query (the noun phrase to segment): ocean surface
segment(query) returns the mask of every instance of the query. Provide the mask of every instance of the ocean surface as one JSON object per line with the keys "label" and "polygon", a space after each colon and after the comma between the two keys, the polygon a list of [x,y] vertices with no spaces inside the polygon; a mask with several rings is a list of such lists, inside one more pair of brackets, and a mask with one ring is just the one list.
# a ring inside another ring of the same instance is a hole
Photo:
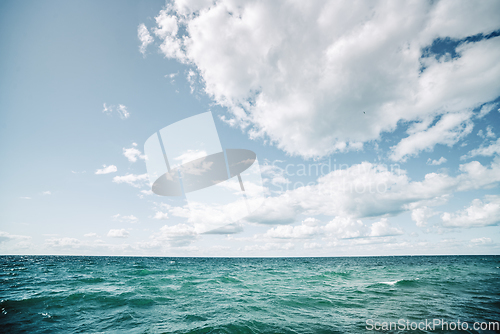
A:
{"label": "ocean surface", "polygon": [[495,330],[475,330],[471,328],[475,322],[491,322],[500,320],[500,256],[351,257],[347,258],[180,258],[134,257],[34,256],[0,256],[0,333],[294,333],[371,333],[376,332],[395,333],[458,332],[437,327],[433,330],[396,329],[381,331],[367,329],[367,322],[397,322],[402,318],[406,324],[437,320],[466,323],[469,329],[460,333],[495,333]]}

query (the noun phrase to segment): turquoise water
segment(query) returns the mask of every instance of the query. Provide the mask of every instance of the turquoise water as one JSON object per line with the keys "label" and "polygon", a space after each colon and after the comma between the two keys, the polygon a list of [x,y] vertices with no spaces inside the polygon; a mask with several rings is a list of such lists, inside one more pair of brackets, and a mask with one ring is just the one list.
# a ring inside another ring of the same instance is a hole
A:
{"label": "turquoise water", "polygon": [[[380,322],[396,322],[400,319],[415,321],[438,319],[466,322],[470,327],[475,322],[500,321],[500,256],[369,257],[334,258],[180,258],[34,256],[0,256],[0,332],[91,333],[101,332],[120,333],[353,333],[374,332],[366,329],[368,319]],[[461,333],[493,333],[494,331],[468,330]],[[402,330],[391,330],[386,332],[409,332]]]}

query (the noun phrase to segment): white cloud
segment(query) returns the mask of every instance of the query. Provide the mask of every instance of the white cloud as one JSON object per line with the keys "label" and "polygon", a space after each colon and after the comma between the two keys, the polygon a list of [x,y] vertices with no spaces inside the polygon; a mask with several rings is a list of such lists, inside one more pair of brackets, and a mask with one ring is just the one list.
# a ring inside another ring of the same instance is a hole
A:
{"label": "white cloud", "polygon": [[176,166],[180,165],[185,164],[188,162],[193,161],[200,158],[206,157],[207,155],[206,151],[202,150],[188,150],[185,152],[178,157],[174,157],[174,160],[179,162]]}
{"label": "white cloud", "polygon": [[52,248],[80,248],[83,244],[81,241],[75,238],[65,237],[61,238],[54,238],[46,239],[46,245]]}
{"label": "white cloud", "polygon": [[152,190],[141,190],[139,195],[138,193],[138,197],[142,199],[145,197],[143,196],[149,196],[154,194]]}
{"label": "white cloud", "polygon": [[495,138],[496,136],[494,132],[492,131],[493,129],[491,125],[488,125],[486,128],[486,134],[483,133],[483,130],[479,130],[477,134],[479,137],[484,138]]}
{"label": "white cloud", "polygon": [[482,106],[479,113],[477,117],[480,118],[482,118],[489,113],[494,109],[495,105],[494,103],[490,103]]}
{"label": "white cloud", "polygon": [[155,242],[166,242],[169,246],[174,247],[183,247],[188,246],[194,241],[198,238],[198,234],[192,226],[185,224],[179,224],[171,226],[164,225],[157,234],[154,235],[153,238]]}
{"label": "white cloud", "polygon": [[128,111],[126,106],[121,104],[117,105],[119,106],[117,107],[113,105],[109,105],[109,107],[105,102],[103,105],[103,110],[102,112],[108,115],[112,115],[114,111],[116,111],[120,117],[120,118],[125,120],[126,119],[130,117],[130,113]]}
{"label": "white cloud", "polygon": [[425,206],[418,208],[412,210],[411,217],[413,221],[415,221],[417,226],[422,227],[426,226],[427,224],[428,219],[437,214],[432,209]]}
{"label": "white cloud", "polygon": [[288,184],[292,181],[285,177],[284,169],[280,168],[276,163],[283,162],[279,160],[275,160],[271,165],[267,160],[260,166],[261,174],[268,177],[268,178],[263,179],[264,184],[266,183],[270,183],[273,185],[279,185]]}
{"label": "white cloud", "polygon": [[20,197],[20,199],[32,200],[31,199],[31,197]]}
{"label": "white cloud", "polygon": [[321,233],[321,227],[309,226],[303,224],[299,226],[282,225],[272,228],[265,233],[263,237],[271,238],[294,239],[303,239],[312,238],[316,236],[317,234]]}
{"label": "white cloud", "polygon": [[336,217],[325,226],[319,226],[317,220],[313,221],[309,218],[303,221],[301,225],[297,226],[283,225],[269,229],[263,236],[264,238],[287,239],[310,239],[319,236],[326,236],[337,239],[343,239],[369,237],[378,237],[399,235],[404,233],[398,228],[394,227],[389,224],[386,218],[382,218],[381,220],[370,225],[366,225],[362,221],[346,217]]}
{"label": "white cloud", "polygon": [[127,230],[123,229],[110,229],[107,235],[108,237],[117,238],[126,238],[129,236],[129,232]]}
{"label": "white cloud", "polygon": [[[404,170],[389,170],[386,165],[364,162],[345,169],[339,169],[319,178],[316,184],[288,190],[278,196],[267,198],[263,206],[252,215],[246,218],[247,221],[265,224],[289,224],[295,221],[297,215],[302,214],[313,216],[321,215],[345,218],[357,218],[380,217],[395,215],[424,206],[442,205],[452,193],[495,186],[500,180],[500,159],[494,159],[489,168],[475,161],[459,166],[460,173],[456,176],[452,177],[444,173],[428,173],[422,181],[411,181]],[[350,220],[348,224],[356,224]]]}
{"label": "white cloud", "polygon": [[11,234],[7,232],[3,231],[0,231],[0,244],[5,242],[12,241],[26,241],[31,239],[31,236],[19,235]]}
{"label": "white cloud", "polygon": [[51,191],[44,191],[43,190],[42,195],[51,195]]}
{"label": "white cloud", "polygon": [[369,226],[365,224],[360,220],[356,220],[346,217],[336,217],[325,226],[325,231],[332,237],[339,239],[361,238],[370,237],[379,237],[399,235],[403,234],[403,231],[398,228],[391,226],[388,222],[386,218],[383,218],[379,221],[374,223]]}
{"label": "white cloud", "polygon": [[186,78],[190,85],[190,92],[192,95],[195,89],[196,79],[196,74],[193,70],[189,70]]}
{"label": "white cloud", "polygon": [[103,108],[102,112],[108,115],[111,115],[113,106],[107,106],[107,104],[105,103],[103,104]]}
{"label": "white cloud", "polygon": [[493,195],[485,196],[485,200],[484,202],[479,199],[476,199],[472,201],[471,205],[464,210],[454,213],[450,213],[446,212],[441,216],[444,226],[449,227],[461,227],[466,228],[477,227],[492,226],[500,224],[500,196]]}
{"label": "white cloud", "polygon": [[458,58],[426,56],[422,52],[437,38],[461,39],[481,33],[486,35],[500,28],[500,23],[495,15],[500,9],[500,4],[494,0],[471,4],[465,1],[452,1],[401,3],[379,1],[371,2],[267,2],[222,0],[212,4],[177,0],[156,16],[157,28],[152,30],[162,41],[160,48],[165,56],[192,65],[204,86],[205,92],[219,104],[228,107],[231,117],[224,120],[247,131],[251,138],[265,137],[289,154],[307,157],[323,156],[334,152],[360,148],[364,142],[380,139],[381,133],[394,131],[399,123],[439,119],[437,124],[429,128],[430,123],[395,146],[392,158],[398,160],[413,156],[438,144],[452,145],[467,135],[471,128],[472,110],[495,99],[500,87],[500,50],[499,37],[461,44],[457,49]]}
{"label": "white cloud", "polygon": [[437,144],[445,144],[451,147],[452,146],[471,132],[473,128],[473,122],[470,120],[473,114],[470,112],[462,112],[460,113],[450,113],[445,115],[433,126],[425,130],[414,133],[407,137],[402,139],[399,143],[391,148],[393,152],[390,156],[391,159],[395,161],[405,161],[410,156],[415,156],[420,152],[426,150],[430,150]]}
{"label": "white cloud", "polygon": [[478,148],[471,150],[467,155],[463,155],[460,160],[463,160],[477,156],[487,156],[500,155],[500,137],[496,142],[492,142],[489,146],[484,146],[482,145]]}
{"label": "white cloud", "polygon": [[127,107],[123,105],[119,104],[117,110],[121,119],[126,119],[130,117],[130,113],[127,111]]}
{"label": "white cloud", "polygon": [[302,209],[294,203],[294,194],[288,197],[286,193],[277,197],[271,197],[267,198],[262,207],[244,219],[249,222],[254,222],[262,224],[269,224],[273,225],[278,224],[292,224]]}
{"label": "white cloud", "polygon": [[123,148],[123,155],[127,158],[129,162],[136,162],[138,158],[144,160],[146,159],[145,155],[143,155],[141,151],[140,151],[136,148],[137,144],[133,142],[133,146],[135,147],[127,148]]}
{"label": "white cloud", "polygon": [[396,227],[392,227],[388,222],[386,218],[382,218],[381,220],[372,224],[369,236],[373,237],[394,236],[403,234],[402,230]]}
{"label": "white cloud", "polygon": [[488,125],[486,129],[487,130],[486,137],[489,138],[495,138],[496,136],[492,130],[492,126],[490,125]]}
{"label": "white cloud", "polygon": [[211,230],[203,233],[206,234],[213,234],[224,235],[235,234],[239,233],[243,231],[243,226],[239,223],[232,223],[213,230]]}
{"label": "white cloud", "polygon": [[447,160],[447,159],[443,157],[442,157],[438,160],[431,160],[430,157],[427,161],[427,164],[430,165],[440,165],[448,161]]}
{"label": "white cloud", "polygon": [[118,183],[126,183],[133,186],[134,187],[139,188],[147,184],[147,182],[149,178],[147,173],[138,175],[134,174],[129,174],[122,176],[116,176],[113,178],[113,182]]}
{"label": "white cloud", "polygon": [[155,214],[154,219],[164,220],[168,219],[168,213],[164,213],[164,212],[157,211]]}
{"label": "white cloud", "polygon": [[84,237],[90,238],[94,237],[98,237],[100,236],[96,233],[95,233],[91,232],[93,233],[88,233],[84,234]]}
{"label": "white cloud", "polygon": [[[427,219],[434,215],[430,207],[445,204],[452,193],[493,187],[500,182],[500,159],[494,159],[489,166],[484,166],[476,161],[460,165],[458,175],[452,177],[444,172],[427,174],[421,181],[412,181],[404,170],[390,168],[382,164],[375,164],[364,162],[345,169],[339,169],[319,178],[315,184],[289,189],[266,199],[262,207],[243,220],[243,222],[276,225],[292,225],[302,214],[311,217],[321,216],[334,218],[322,228],[319,221],[312,218],[305,219],[300,226],[276,226],[265,233],[266,238],[285,238],[309,239],[322,234],[332,235],[336,238],[354,238],[397,235],[403,232],[399,229],[389,225],[385,218],[407,212],[412,212],[412,219],[420,226],[425,226]],[[222,218],[220,209],[207,206],[194,206],[190,208],[186,207],[168,206],[155,210],[176,217],[185,218],[195,226],[217,224]],[[380,218],[378,222],[371,225],[362,221],[363,218]]]}
{"label": "white cloud", "polygon": [[369,228],[360,220],[356,220],[348,217],[342,217],[338,216],[340,217],[336,217],[326,225],[326,229],[332,237],[338,239],[342,239],[357,238],[367,236],[370,234]]}
{"label": "white cloud", "polygon": [[320,244],[315,242],[311,242],[311,243],[306,242],[306,244],[305,242],[303,246],[305,250],[306,249],[319,249],[324,247]]}
{"label": "white cloud", "polygon": [[96,174],[107,174],[117,172],[117,167],[114,165],[108,165],[110,166],[103,165],[103,168],[101,169],[97,169],[95,173]]}
{"label": "white cloud", "polygon": [[289,242],[287,243],[267,243],[263,245],[257,245],[259,244],[253,245],[244,246],[243,251],[251,252],[254,251],[260,251],[281,250],[289,250],[294,249],[295,245],[293,243]]}
{"label": "white cloud", "polygon": [[168,14],[168,10],[162,10],[156,18],[157,28],[153,29],[154,34],[158,37],[163,40],[162,44],[160,45],[160,49],[164,55],[168,58],[175,58],[181,61],[183,61],[185,57],[183,52],[181,49],[181,45],[182,43],[180,39],[176,37],[178,30],[178,21],[177,17]]}
{"label": "white cloud", "polygon": [[113,220],[119,221],[122,222],[134,223],[138,222],[138,218],[133,215],[126,216],[118,214],[112,216]]}
{"label": "white cloud", "polygon": [[146,52],[147,46],[153,42],[153,39],[144,23],[141,23],[138,27],[138,37],[141,42],[141,44],[139,47],[140,52],[145,56]]}
{"label": "white cloud", "polygon": [[479,244],[488,244],[492,243],[492,239],[491,238],[483,237],[481,238],[476,238],[471,240],[472,243]]}

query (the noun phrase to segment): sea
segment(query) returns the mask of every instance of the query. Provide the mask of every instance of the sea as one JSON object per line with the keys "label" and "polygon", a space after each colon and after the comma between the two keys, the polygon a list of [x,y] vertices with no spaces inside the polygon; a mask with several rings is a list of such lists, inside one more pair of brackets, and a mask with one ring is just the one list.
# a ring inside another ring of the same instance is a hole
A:
{"label": "sea", "polygon": [[0,333],[449,333],[500,333],[493,323],[500,322],[500,256],[411,256],[377,257],[287,258],[198,258],[83,256],[0,256]]}

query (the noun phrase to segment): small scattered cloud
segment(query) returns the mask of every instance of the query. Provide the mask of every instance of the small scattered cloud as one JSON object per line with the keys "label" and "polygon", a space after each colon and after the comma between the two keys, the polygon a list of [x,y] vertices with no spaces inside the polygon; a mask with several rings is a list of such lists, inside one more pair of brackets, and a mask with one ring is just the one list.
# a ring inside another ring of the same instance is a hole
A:
{"label": "small scattered cloud", "polygon": [[145,160],[146,156],[142,154],[142,152],[137,149],[137,144],[135,143],[133,143],[131,148],[123,148],[123,155],[127,158],[129,162],[135,162],[139,159]]}
{"label": "small scattered cloud", "polygon": [[31,236],[19,235],[12,234],[4,231],[0,231],[0,244],[5,242],[12,241],[26,241],[31,239]]}
{"label": "small scattered cloud", "polygon": [[150,34],[147,28],[144,23],[141,23],[138,27],[138,37],[141,43],[139,47],[139,51],[145,56],[147,48],[147,46],[153,42],[153,38]]}
{"label": "small scattered cloud", "polygon": [[482,138],[489,138],[491,139],[496,137],[495,132],[494,134],[493,129],[491,125],[488,125],[486,128],[486,134],[481,130],[478,131],[477,135]]}
{"label": "small scattered cloud", "polygon": [[461,156],[460,160],[464,160],[478,156],[487,156],[500,155],[500,138],[493,142],[491,143],[487,146],[482,145],[478,148],[472,150],[465,155]]}
{"label": "small scattered cloud", "polygon": [[100,236],[96,233],[88,233],[83,235],[85,236],[83,237],[91,238],[95,237],[99,237]]}
{"label": "small scattered cloud", "polygon": [[108,237],[117,238],[126,238],[129,236],[129,232],[127,230],[123,229],[110,229],[107,235]]}
{"label": "small scattered cloud", "polygon": [[108,115],[111,115],[113,110],[114,106],[109,106],[105,103],[103,104],[103,108],[102,112]]}
{"label": "small scattered cloud", "polygon": [[119,104],[118,106],[110,105],[109,106],[105,103],[104,102],[102,112],[108,115],[112,115],[114,112],[118,113],[119,117],[124,120],[129,118],[130,117],[130,113],[125,105]]}
{"label": "small scattered cloud", "polygon": [[120,116],[120,118],[125,119],[129,118],[130,117],[130,113],[128,111],[126,106],[121,104],[119,104],[117,110]]}
{"label": "small scattered cloud", "polygon": [[427,165],[440,165],[448,161],[447,160],[447,159],[443,157],[439,158],[441,159],[435,160],[431,160],[430,157],[427,161]]}
{"label": "small scattered cloud", "polygon": [[290,242],[286,242],[288,243],[267,243],[263,245],[257,245],[259,244],[244,246],[243,251],[251,252],[256,251],[261,251],[282,250],[291,250],[295,248],[294,244]]}
{"label": "small scattered cloud", "polygon": [[113,182],[116,183],[120,184],[121,183],[125,183],[137,188],[144,186],[147,182],[149,178],[147,173],[138,175],[134,174],[129,174],[122,176],[116,176],[113,178]]}
{"label": "small scattered cloud", "polygon": [[42,195],[51,195],[51,191],[44,191],[43,190]]}
{"label": "small scattered cloud", "polygon": [[158,27],[153,29],[153,33],[158,37],[164,41],[160,46],[160,49],[166,58],[175,58],[181,61],[185,58],[184,53],[182,49],[181,41],[177,38],[178,26],[178,20],[176,16],[170,15],[168,8],[160,11],[159,15],[155,19]]}
{"label": "small scattered cloud", "polygon": [[170,79],[170,83],[173,84],[175,83],[175,78],[178,74],[180,72],[175,72],[177,73],[173,73],[167,74],[163,77],[168,78]]}
{"label": "small scattered cloud", "polygon": [[191,94],[194,93],[195,88],[196,78],[197,74],[192,70],[189,70],[186,78],[190,86],[190,92]]}
{"label": "small scattered cloud", "polygon": [[285,184],[289,184],[291,181],[285,177],[285,170],[277,165],[284,161],[276,160],[272,163],[267,162],[269,161],[265,161],[260,167],[262,175],[267,176],[263,180],[264,184],[269,183],[272,185],[277,186]]}
{"label": "small scattered cloud", "polygon": [[313,238],[319,234],[323,233],[323,228],[318,226],[312,226],[306,223],[302,222],[302,224],[298,226],[282,225],[269,229],[264,235],[265,238],[291,239],[306,239]]}
{"label": "small scattered cloud", "polygon": [[427,225],[427,220],[437,214],[432,209],[425,206],[422,207],[412,210],[411,217],[413,221],[415,221],[417,226],[419,227],[423,227]]}
{"label": "small scattered cloud", "polygon": [[469,207],[455,213],[444,212],[441,217],[444,227],[454,227],[469,228],[476,227],[495,226],[500,224],[500,196],[494,195],[487,195],[483,202],[479,199],[474,199]]}
{"label": "small scattered cloud", "polygon": [[472,243],[477,244],[488,244],[492,243],[492,239],[490,238],[484,237],[480,237],[482,238],[476,238],[471,240]]}
{"label": "small scattered cloud", "polygon": [[486,129],[486,135],[484,135],[488,138],[495,138],[496,136],[491,125],[488,125]]}
{"label": "small scattered cloud", "polygon": [[185,224],[178,224],[172,226],[164,225],[160,230],[160,231],[152,236],[153,240],[161,243],[165,242],[171,247],[183,247],[188,246],[197,239],[199,235],[192,226]]}
{"label": "small scattered cloud", "polygon": [[206,157],[207,155],[206,151],[202,150],[187,150],[187,151],[180,155],[174,158],[174,160],[179,162],[179,166],[187,163],[188,162],[193,161],[200,158]]}
{"label": "small scattered cloud", "polygon": [[471,120],[473,114],[467,111],[465,112],[450,113],[442,116],[436,124],[424,130],[411,133],[408,137],[404,138],[396,145],[391,148],[392,152],[390,158],[394,161],[406,161],[408,157],[415,156],[422,151],[431,151],[436,144],[443,144],[450,147],[469,134],[473,128],[473,123]]}
{"label": "small scattered cloud", "polygon": [[306,242],[305,244],[304,242],[303,248],[306,249],[318,249],[323,248],[323,245],[319,244],[320,243],[312,242],[310,243]]}
{"label": "small scattered cloud", "polygon": [[157,211],[155,214],[154,219],[162,220],[166,220],[170,217],[168,217],[168,213],[164,213],[164,212]]}
{"label": "small scattered cloud", "polygon": [[123,222],[133,223],[137,223],[138,222],[138,218],[133,215],[124,216],[124,215],[117,214],[112,216],[113,220]]}
{"label": "small scattered cloud", "polygon": [[382,218],[380,221],[376,222],[371,225],[369,237],[379,237],[392,236],[401,235],[405,233],[399,228],[391,226],[388,222],[387,218]]}
{"label": "small scattered cloud", "polygon": [[243,228],[242,224],[238,223],[232,223],[222,227],[211,230],[207,232],[204,232],[204,234],[219,235],[223,235],[236,234],[242,232],[243,232]]}
{"label": "small scattered cloud", "polygon": [[478,118],[482,118],[489,113],[495,108],[495,103],[490,103],[483,105],[480,110],[478,115],[477,116]]}
{"label": "small scattered cloud", "polygon": [[23,197],[20,197],[20,199],[30,200],[33,198],[29,197],[25,197],[27,196]]}
{"label": "small scattered cloud", "polygon": [[373,237],[379,237],[394,236],[403,234],[402,230],[396,227],[391,226],[386,218],[381,218],[381,220],[370,225],[366,225],[360,220],[355,220],[351,218],[343,217],[336,217],[325,226],[325,230],[329,235],[338,239],[364,238]]}
{"label": "small scattered cloud", "polygon": [[117,167],[114,165],[108,165],[110,166],[103,165],[103,168],[101,169],[97,169],[95,173],[95,174],[99,175],[103,174],[107,174],[117,172]]}

